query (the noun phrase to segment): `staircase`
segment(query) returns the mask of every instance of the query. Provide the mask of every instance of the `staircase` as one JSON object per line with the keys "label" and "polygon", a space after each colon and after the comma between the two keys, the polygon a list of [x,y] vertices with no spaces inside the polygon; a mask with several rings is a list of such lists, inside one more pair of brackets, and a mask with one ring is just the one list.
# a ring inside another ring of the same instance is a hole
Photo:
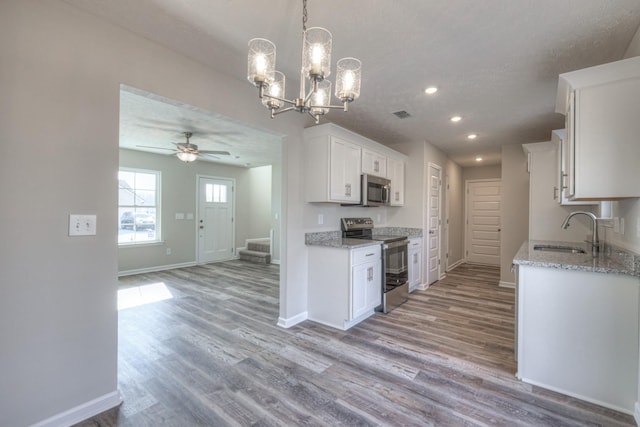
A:
{"label": "staircase", "polygon": [[261,238],[259,239],[246,239],[246,249],[240,250],[238,253],[241,260],[243,260],[255,263],[266,264],[270,264],[271,259],[270,252],[270,238]]}

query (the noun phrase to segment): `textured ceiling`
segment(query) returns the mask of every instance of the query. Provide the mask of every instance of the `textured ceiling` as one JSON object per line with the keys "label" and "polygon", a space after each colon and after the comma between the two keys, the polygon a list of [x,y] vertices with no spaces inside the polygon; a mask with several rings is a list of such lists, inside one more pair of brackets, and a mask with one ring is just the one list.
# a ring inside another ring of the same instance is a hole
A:
{"label": "textured ceiling", "polygon": [[[395,0],[309,0],[309,26],[324,26],[333,33],[333,62],[344,56],[355,56],[363,62],[362,93],[347,114],[334,110],[322,121],[330,121],[385,144],[407,141],[426,140],[447,152],[453,160],[464,166],[473,166],[476,155],[483,155],[486,164],[500,163],[500,145],[548,140],[552,129],[563,127],[563,117],[553,112],[558,73],[621,59],[640,23],[640,1],[636,0]],[[245,79],[247,41],[255,37],[263,37],[275,42],[279,53],[277,68],[287,74],[289,90],[297,87],[296,76],[300,66],[301,0],[191,0],[186,2],[171,0],[64,0],[239,79]],[[440,88],[434,96],[426,96],[423,91],[430,84]],[[412,116],[401,120],[390,113],[404,109]],[[448,120],[454,114],[464,119],[455,125]],[[471,132],[479,137],[471,143],[464,137]]]}
{"label": "textured ceiling", "polygon": [[186,142],[185,132],[192,132],[190,143],[197,145],[199,150],[224,151],[230,155],[199,155],[201,160],[243,167],[254,167],[268,165],[279,161],[281,150],[281,136],[241,124],[225,117],[132,88],[123,86],[120,93],[120,146],[123,148],[150,152],[167,155],[175,155],[176,144]]}

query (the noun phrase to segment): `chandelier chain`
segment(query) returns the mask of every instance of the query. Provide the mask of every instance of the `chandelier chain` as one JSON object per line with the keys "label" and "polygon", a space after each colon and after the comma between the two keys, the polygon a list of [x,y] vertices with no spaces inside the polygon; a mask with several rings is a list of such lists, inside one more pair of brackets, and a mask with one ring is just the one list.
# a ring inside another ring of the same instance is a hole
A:
{"label": "chandelier chain", "polygon": [[307,13],[307,0],[303,0],[303,7],[302,22],[303,32],[306,32],[306,25],[308,16]]}

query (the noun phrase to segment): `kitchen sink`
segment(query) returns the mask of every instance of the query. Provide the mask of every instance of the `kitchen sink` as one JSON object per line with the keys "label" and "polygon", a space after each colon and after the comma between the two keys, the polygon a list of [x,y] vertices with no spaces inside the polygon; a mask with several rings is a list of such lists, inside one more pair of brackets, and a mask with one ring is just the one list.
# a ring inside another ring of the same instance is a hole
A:
{"label": "kitchen sink", "polygon": [[568,246],[554,245],[549,245],[537,244],[539,245],[534,245],[533,249],[535,250],[555,252],[568,253],[577,253],[582,254],[586,252],[582,249],[577,247]]}

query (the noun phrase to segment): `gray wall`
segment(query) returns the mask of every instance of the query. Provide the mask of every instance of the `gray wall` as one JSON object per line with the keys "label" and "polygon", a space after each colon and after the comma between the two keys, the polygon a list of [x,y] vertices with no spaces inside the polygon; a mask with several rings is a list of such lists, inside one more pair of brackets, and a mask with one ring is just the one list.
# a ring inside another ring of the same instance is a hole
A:
{"label": "gray wall", "polygon": [[528,239],[529,206],[529,176],[527,172],[527,158],[519,144],[502,146],[502,164],[501,168],[502,186],[502,210],[501,215],[502,219],[501,250],[501,282],[508,283],[515,283],[515,276],[511,271],[512,260],[523,242]]}
{"label": "gray wall", "polygon": [[[116,299],[118,265],[117,230],[117,189],[120,83],[128,85],[286,135],[282,170],[282,211],[278,217],[288,225],[281,248],[285,254],[281,269],[280,316],[286,320],[306,310],[306,252],[304,246],[301,137],[305,118],[292,114],[272,121],[241,74],[230,77],[59,1],[0,1],[0,38],[2,46],[0,90],[3,108],[0,117],[0,191],[3,201],[3,243],[0,254],[0,285],[3,297],[0,301],[0,335],[3,341],[0,356],[0,425],[29,425],[89,402],[117,394],[117,322]],[[97,214],[97,236],[68,238],[68,214]]]}
{"label": "gray wall", "polygon": [[[118,268],[120,272],[128,272],[196,262],[197,237],[195,220],[175,220],[175,213],[191,213],[197,218],[197,175],[230,178],[236,181],[235,248],[244,246],[247,238],[268,237],[271,227],[271,166],[256,168],[243,168],[201,161],[190,163],[181,162],[174,157],[131,150],[120,149],[120,166],[125,167],[159,170],[162,174],[161,192],[162,215],[162,245],[141,245],[120,246],[118,250]],[[166,254],[168,248],[172,249],[170,255]]]}
{"label": "gray wall", "polygon": [[[272,193],[272,166],[264,166],[249,169],[249,196],[248,213],[247,238],[261,238],[270,237],[270,233],[272,226],[272,209],[271,205]],[[244,241],[238,241],[238,246],[244,246]],[[241,228],[240,223],[237,228]]]}
{"label": "gray wall", "polygon": [[464,260],[464,190],[463,169],[457,164],[448,159],[447,164],[448,189],[447,187],[447,201],[449,209],[449,221],[448,230],[449,234],[448,243],[448,254],[447,267]]}
{"label": "gray wall", "polygon": [[493,179],[501,179],[501,165],[492,165],[490,166],[481,166],[467,167],[463,168],[463,182],[466,182],[468,180]]}

